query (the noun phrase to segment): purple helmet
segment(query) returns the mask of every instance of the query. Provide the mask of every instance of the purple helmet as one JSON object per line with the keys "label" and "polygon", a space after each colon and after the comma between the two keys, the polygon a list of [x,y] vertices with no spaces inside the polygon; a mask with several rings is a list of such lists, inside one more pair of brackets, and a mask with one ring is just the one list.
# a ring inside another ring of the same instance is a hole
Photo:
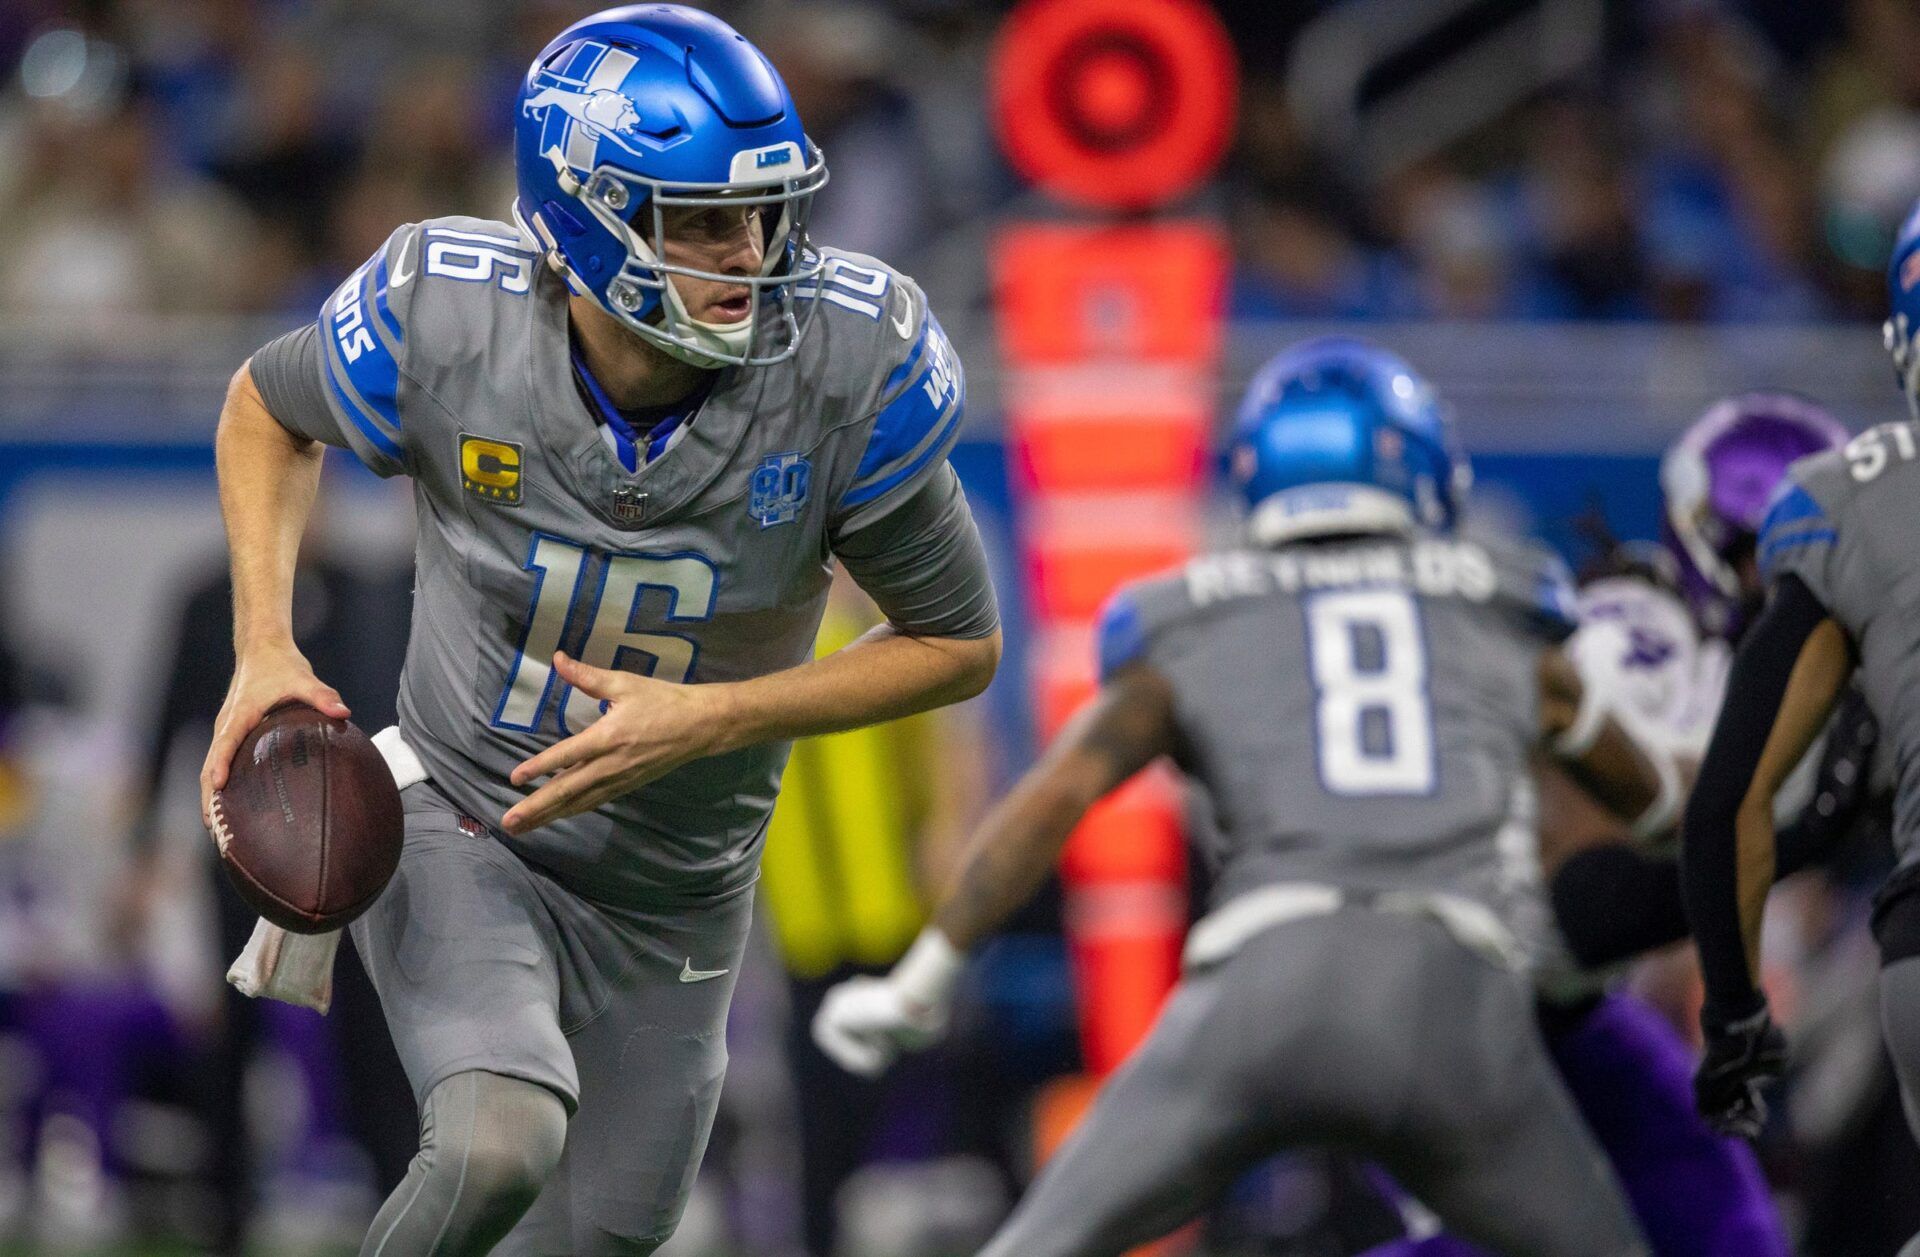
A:
{"label": "purple helmet", "polygon": [[1674,559],[1681,588],[1704,632],[1729,639],[1737,638],[1762,593],[1741,579],[1741,561],[1750,554],[1768,504],[1790,465],[1800,458],[1843,445],[1849,433],[1830,413],[1805,397],[1785,392],[1757,391],[1719,400],[1694,422],[1662,460],[1660,476],[1664,502],[1663,541]]}

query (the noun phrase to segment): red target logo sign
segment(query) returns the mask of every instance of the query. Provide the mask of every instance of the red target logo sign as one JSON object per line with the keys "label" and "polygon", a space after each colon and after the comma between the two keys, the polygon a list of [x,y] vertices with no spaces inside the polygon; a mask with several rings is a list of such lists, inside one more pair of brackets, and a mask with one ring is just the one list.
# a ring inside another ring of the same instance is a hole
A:
{"label": "red target logo sign", "polygon": [[1016,10],[1003,29],[995,52],[992,88],[996,128],[1016,171],[1061,199],[1090,208],[1136,211],[1163,205],[1193,188],[1214,169],[1230,141],[1236,104],[1236,67],[1231,43],[1213,10],[1200,0],[1032,0]]}

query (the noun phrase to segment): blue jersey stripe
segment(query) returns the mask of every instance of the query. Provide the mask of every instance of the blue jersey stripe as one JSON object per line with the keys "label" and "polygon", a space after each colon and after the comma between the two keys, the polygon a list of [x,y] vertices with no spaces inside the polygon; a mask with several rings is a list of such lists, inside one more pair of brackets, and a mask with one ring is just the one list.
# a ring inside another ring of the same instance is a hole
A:
{"label": "blue jersey stripe", "polygon": [[[938,424],[948,401],[947,397],[930,395],[927,384],[933,373],[930,369],[883,408],[876,418],[860,463],[853,476],[856,485],[879,472],[890,464],[911,454]],[[913,377],[924,365],[930,338],[942,334],[930,314],[923,321],[920,335],[907,359],[890,372],[882,393],[892,389],[900,379]]]}
{"label": "blue jersey stripe", "polygon": [[882,395],[891,391],[916,371],[920,363],[927,341],[923,325],[921,334],[916,340],[908,356],[891,371],[882,386]]}
{"label": "blue jersey stripe", "polygon": [[1113,596],[1102,611],[1096,631],[1099,679],[1104,682],[1115,672],[1144,655],[1148,644],[1148,638],[1138,604],[1123,591]]}
{"label": "blue jersey stripe", "polygon": [[375,337],[371,347],[361,347],[357,357],[349,362],[337,342],[334,348],[341,354],[347,378],[368,409],[396,431],[402,427],[397,406],[399,371],[397,360]]}
{"label": "blue jersey stripe", "polygon": [[945,455],[956,433],[964,409],[956,400],[936,435],[908,465],[883,478],[854,486],[842,497],[842,506],[850,508],[866,504],[910,479],[932,462]]}
{"label": "blue jersey stripe", "polygon": [[1783,551],[1802,546],[1826,543],[1830,544],[1837,541],[1837,531],[1831,528],[1812,528],[1769,538],[1760,548],[1760,562],[1764,566]]}
{"label": "blue jersey stripe", "polygon": [[1763,540],[1776,530],[1807,521],[1825,519],[1825,512],[1816,499],[1801,485],[1788,481],[1770,505],[1760,527],[1760,535]]}
{"label": "blue jersey stripe", "polygon": [[400,446],[379,427],[359,404],[342,386],[334,369],[330,354],[322,354],[328,383],[343,412],[378,451],[398,462],[404,462],[404,454]]}
{"label": "blue jersey stripe", "polygon": [[389,275],[385,254],[383,249],[372,279],[374,305],[382,325],[396,343],[404,343],[404,331],[396,316],[391,311],[388,299]]}

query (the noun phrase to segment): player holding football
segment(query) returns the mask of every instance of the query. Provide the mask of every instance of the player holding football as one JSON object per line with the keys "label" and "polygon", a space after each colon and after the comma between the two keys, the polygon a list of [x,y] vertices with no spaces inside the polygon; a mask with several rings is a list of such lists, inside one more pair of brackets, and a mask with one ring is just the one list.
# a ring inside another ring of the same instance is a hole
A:
{"label": "player holding football", "polygon": [[[1770,508],[1759,539],[1758,558],[1771,598],[1733,660],[1726,695],[1686,816],[1684,850],[1686,908],[1701,955],[1707,998],[1701,1014],[1708,1048],[1694,1084],[1702,1112],[1723,1129],[1754,1135],[1766,1116],[1760,1089],[1785,1068],[1785,1043],[1755,982],[1762,914],[1778,863],[1773,802],[1855,676],[1893,753],[1896,869],[1878,894],[1873,921],[1883,963],[1880,982],[1883,1028],[1911,1124],[1920,1132],[1920,893],[1920,733],[1916,669],[1920,663],[1920,415],[1920,211],[1917,204],[1898,237],[1889,271],[1891,309],[1884,334],[1914,421],[1872,427],[1838,450],[1797,463]],[[1920,1257],[1920,1236],[1902,1249],[1902,1257]]]}
{"label": "player holding football", "polygon": [[1571,631],[1572,592],[1558,563],[1516,546],[1450,537],[1465,467],[1430,388],[1396,358],[1362,342],[1337,339],[1301,344],[1266,365],[1250,387],[1233,441],[1233,475],[1249,509],[1248,544],[1120,592],[1100,628],[1101,691],[984,824],[955,886],[914,948],[887,978],[850,980],[829,997],[814,1024],[821,1046],[852,1070],[872,1073],[939,1034],[964,954],[1034,890],[1086,809],[1163,754],[1207,790],[1219,831],[1215,904],[1188,936],[1185,977],[1146,1040],[981,1257],[1112,1257],[1190,1218],[1252,1162],[1292,1144],[1334,1145],[1380,1162],[1460,1234],[1503,1254],[1636,1254],[1647,1251],[1617,1186],[1540,1045],[1525,968],[1541,934],[1528,753],[1541,741],[1601,800],[1628,820],[1664,807],[1661,769],[1608,714],[1555,645]]}
{"label": "player holding football", "polygon": [[[725,1067],[724,1022],[748,927],[758,852],[789,739],[889,719],[979,693],[999,658],[996,610],[977,533],[947,456],[960,422],[964,385],[954,355],[917,286],[878,262],[810,245],[806,209],[827,173],[772,65],[721,21],[685,7],[611,9],[568,28],[530,67],[517,107],[515,224],[451,218],[403,227],[326,302],[316,323],[264,346],[235,377],[218,429],[218,467],[236,585],[238,666],[203,775],[203,792],[221,788],[238,741],[276,702],[299,699],[337,717],[347,711],[291,643],[290,578],[324,443],[349,447],[377,473],[413,477],[419,531],[414,625],[399,700],[400,734],[428,780],[405,791],[407,841],[393,884],[353,929],[421,1107],[422,1150],[368,1234],[366,1254],[650,1253],[673,1232],[702,1154]],[[835,557],[876,598],[890,622],[834,656],[809,661]]]}

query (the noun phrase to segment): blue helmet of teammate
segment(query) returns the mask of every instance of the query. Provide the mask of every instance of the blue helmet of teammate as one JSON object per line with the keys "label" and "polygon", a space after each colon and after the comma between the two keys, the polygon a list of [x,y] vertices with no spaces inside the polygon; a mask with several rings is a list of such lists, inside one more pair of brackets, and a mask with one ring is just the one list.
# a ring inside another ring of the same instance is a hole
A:
{"label": "blue helmet of teammate", "polygon": [[1323,337],[1295,345],[1272,358],[1256,373],[1241,404],[1229,451],[1229,475],[1247,507],[1249,532],[1255,542],[1271,545],[1310,536],[1452,528],[1470,480],[1470,468],[1454,439],[1450,420],[1428,383],[1398,356],[1368,342],[1348,337]]}
{"label": "blue helmet of teammate", "polygon": [[[789,91],[769,61],[731,27],[704,12],[678,5],[648,4],[604,10],[567,28],[540,53],[529,69],[516,103],[516,218],[574,290],[662,349],[699,367],[777,362],[793,354],[806,328],[794,301],[793,284],[817,278],[825,263],[806,246],[805,227],[810,199],[827,180],[824,158],[804,133]],[[668,262],[666,216],[674,208],[758,205],[765,261],[756,275],[725,275]],[[737,323],[695,320],[672,283],[672,276],[747,286],[750,312]]]}
{"label": "blue helmet of teammate", "polygon": [[1920,346],[1915,345],[1920,336],[1920,203],[1916,203],[1897,235],[1888,270],[1890,309],[1883,331],[1885,345],[1893,357],[1897,375],[1913,416],[1920,420]]}

